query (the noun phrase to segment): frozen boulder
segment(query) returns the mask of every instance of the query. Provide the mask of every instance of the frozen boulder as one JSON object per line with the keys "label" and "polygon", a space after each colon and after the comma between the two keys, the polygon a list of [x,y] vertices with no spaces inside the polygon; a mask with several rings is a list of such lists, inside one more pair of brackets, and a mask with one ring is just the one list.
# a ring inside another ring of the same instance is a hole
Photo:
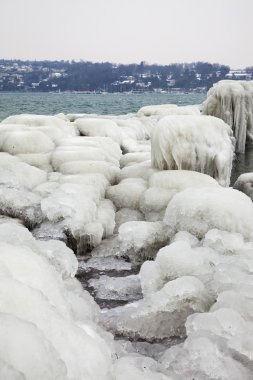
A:
{"label": "frozen boulder", "polygon": [[165,209],[175,194],[189,187],[209,187],[218,186],[218,184],[212,177],[198,172],[182,170],[165,170],[154,173],[150,176],[148,181],[149,187],[141,196],[140,201],[140,209],[145,215],[146,219],[152,221],[163,220]]}
{"label": "frozen boulder", "polygon": [[174,104],[163,104],[161,105],[155,105],[145,106],[140,109],[137,113],[138,116],[144,116],[148,117],[153,116],[177,115],[200,115],[200,110],[198,106],[178,106]]}
{"label": "frozen boulder", "polygon": [[100,136],[109,137],[113,140],[117,142],[119,145],[121,142],[121,134],[120,129],[116,123],[112,120],[108,119],[96,118],[80,118],[76,120],[75,119],[75,124],[77,127],[81,135],[86,136]]}
{"label": "frozen boulder", "polygon": [[168,239],[167,229],[165,225],[161,222],[134,221],[132,222],[127,222],[123,224],[119,227],[119,240],[122,251],[127,253],[131,256],[137,254],[142,255],[147,258],[150,257],[154,257],[158,249],[163,245],[165,245]]}
{"label": "frozen boulder", "polygon": [[106,193],[106,197],[112,201],[118,209],[124,208],[139,209],[139,204],[141,195],[147,188],[147,182],[141,178],[128,178],[123,180],[117,185],[112,186],[107,189]]}
{"label": "frozen boulder", "polygon": [[21,115],[13,115],[8,117],[2,121],[2,124],[22,124],[27,126],[36,127],[42,126],[59,127],[63,127],[67,124],[62,119],[55,116],[43,115],[23,114],[19,114]]}
{"label": "frozen boulder", "polygon": [[172,235],[179,231],[187,231],[200,238],[201,238],[211,229],[218,229],[242,234],[247,239],[252,239],[253,235],[252,222],[253,224],[253,206],[251,200],[244,194],[236,190],[230,188],[214,187],[206,188],[193,188],[187,189],[175,195],[169,204],[165,212],[164,223],[166,223]]}
{"label": "frozen boulder", "polygon": [[[47,380],[68,380],[67,373],[65,364],[60,359],[57,352],[52,345],[46,338],[37,326],[31,323],[7,313],[0,313],[0,354],[1,360],[8,364],[8,368],[12,368],[10,379],[18,379],[17,373],[22,380],[21,374],[23,375],[23,379],[32,380],[36,379]],[[12,377],[14,371],[15,377]]]}
{"label": "frozen boulder", "polygon": [[128,208],[122,208],[118,211],[116,212],[115,217],[115,222],[116,224],[114,232],[117,233],[118,233],[119,227],[124,223],[134,221],[142,221],[144,220],[144,216],[140,211],[131,209],[127,207]]}

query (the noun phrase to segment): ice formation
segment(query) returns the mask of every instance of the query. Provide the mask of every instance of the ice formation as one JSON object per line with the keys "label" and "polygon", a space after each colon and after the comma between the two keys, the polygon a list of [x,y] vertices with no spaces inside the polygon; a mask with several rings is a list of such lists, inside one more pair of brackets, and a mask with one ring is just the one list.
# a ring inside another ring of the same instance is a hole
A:
{"label": "ice formation", "polygon": [[153,130],[151,137],[151,152],[152,166],[160,170],[167,169],[172,170],[177,169],[182,170],[192,170],[207,174],[216,179],[222,186],[228,186],[230,182],[230,176],[232,167],[233,153],[233,140],[231,128],[220,119],[209,116],[169,116],[161,119]]}
{"label": "ice formation", "polygon": [[[251,200],[240,191],[222,188],[218,183],[228,186],[233,154],[233,140],[230,127],[221,120],[207,116],[200,116],[199,107],[178,107],[174,105],[144,107],[136,114],[113,116],[75,114],[51,116],[33,115],[18,115],[7,118],[0,125],[0,351],[0,379],[123,380],[127,379],[174,380],[188,379],[251,380],[253,376],[252,356],[253,290],[252,274],[253,270],[253,208]],[[234,187],[251,196],[251,173],[240,176]],[[122,339],[113,341],[111,332]]]}
{"label": "ice formation", "polygon": [[225,121],[233,130],[234,136],[236,140],[236,144],[235,149],[237,153],[244,153],[245,149],[246,140],[253,141],[253,81],[241,81],[225,80],[217,83],[210,89],[207,95],[207,100],[202,105],[202,112],[203,114],[215,116]]}

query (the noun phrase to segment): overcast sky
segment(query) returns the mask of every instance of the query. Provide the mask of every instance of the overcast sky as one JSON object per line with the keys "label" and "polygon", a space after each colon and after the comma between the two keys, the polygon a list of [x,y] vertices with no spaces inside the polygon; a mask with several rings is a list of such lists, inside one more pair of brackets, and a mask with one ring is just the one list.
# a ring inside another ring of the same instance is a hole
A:
{"label": "overcast sky", "polygon": [[144,62],[165,64],[176,62],[207,61],[227,64],[234,68],[238,68],[253,65],[253,0],[0,0],[1,21],[0,26],[0,58],[39,59],[80,59],[94,61],[108,61],[118,63]]}

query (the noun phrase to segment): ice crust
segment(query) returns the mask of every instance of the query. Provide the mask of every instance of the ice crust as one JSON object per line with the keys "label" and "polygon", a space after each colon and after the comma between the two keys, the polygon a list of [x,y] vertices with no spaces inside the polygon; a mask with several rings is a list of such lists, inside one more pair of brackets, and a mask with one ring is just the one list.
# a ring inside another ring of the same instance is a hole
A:
{"label": "ice crust", "polygon": [[[186,379],[251,380],[253,376],[252,354],[253,306],[253,260],[253,213],[251,183],[252,173],[242,175],[235,184],[236,190],[219,186],[228,185],[233,153],[233,139],[230,127],[219,119],[200,115],[199,107],[178,107],[174,105],[144,107],[136,114],[116,116],[72,115],[43,116],[39,115],[18,115],[5,119],[0,126],[0,378],[9,379],[124,380],[130,378],[136,379],[181,380]],[[86,282],[97,300],[110,300],[122,305],[101,310],[92,297],[75,278],[78,269],[78,278],[87,275]],[[164,167],[164,162],[170,162],[169,154],[173,154],[180,166]],[[65,243],[79,255],[91,251],[92,258],[81,261]],[[247,132],[250,138],[250,113],[241,105],[240,112],[246,112]],[[111,332],[128,342],[117,344],[112,338]],[[249,105],[250,99],[248,93],[242,97]],[[154,156],[162,166],[153,166]],[[240,83],[245,93],[248,87]],[[239,102],[239,91],[234,102]],[[231,102],[226,96],[224,104]],[[188,147],[194,153],[189,156]]]}

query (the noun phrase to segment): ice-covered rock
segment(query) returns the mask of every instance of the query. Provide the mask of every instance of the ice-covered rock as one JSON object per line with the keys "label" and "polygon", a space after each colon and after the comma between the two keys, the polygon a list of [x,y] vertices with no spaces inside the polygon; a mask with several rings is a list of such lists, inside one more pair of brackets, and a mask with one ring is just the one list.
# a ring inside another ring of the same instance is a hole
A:
{"label": "ice-covered rock", "polygon": [[149,161],[145,161],[143,162],[124,167],[123,169],[118,172],[117,177],[118,181],[120,181],[127,178],[141,178],[145,180],[148,180],[151,175],[156,172],[158,170],[151,167],[151,162]]}
{"label": "ice-covered rock", "polygon": [[150,152],[138,152],[136,153],[128,153],[122,156],[121,160],[120,161],[120,166],[123,167],[146,161],[151,159],[151,155]]}
{"label": "ice-covered rock", "polygon": [[80,235],[84,228],[85,224],[96,221],[96,212],[97,210],[96,203],[99,199],[99,194],[96,195],[95,188],[80,184],[73,184],[67,183],[60,186],[60,187],[47,197],[41,200],[41,207],[43,214],[49,221],[56,222],[64,220],[66,228],[70,229],[73,235]]}
{"label": "ice-covered rock", "polygon": [[147,121],[141,118],[127,117],[129,118],[125,118],[115,119],[114,120],[120,128],[121,133],[122,137],[122,140],[129,139],[138,140],[142,140],[149,139],[150,135],[151,123],[145,122]]}
{"label": "ice-covered rock", "polygon": [[216,179],[222,186],[228,186],[230,182],[230,176],[232,167],[233,153],[234,150],[232,132],[231,128],[220,119],[209,116],[169,116],[161,119],[153,130],[151,136],[151,158],[153,167],[162,170],[166,169],[173,170],[177,169],[182,170],[192,170],[207,174]]}
{"label": "ice-covered rock", "polygon": [[149,152],[151,151],[151,147],[150,140],[138,140],[131,138],[122,138],[122,142],[121,144],[122,150],[124,153]]}
{"label": "ice-covered rock", "polygon": [[80,289],[81,285],[73,278],[77,269],[77,261],[74,255],[63,243],[55,241],[36,241],[28,230],[18,223],[4,220],[0,225],[1,246],[0,255],[1,268],[0,275],[0,318],[1,322],[0,333],[1,337],[0,350],[0,373],[15,379],[78,379],[85,378],[93,380],[99,378],[107,380],[110,376],[112,363],[111,358],[112,353],[110,336],[101,330],[96,324],[98,308],[89,294]]}
{"label": "ice-covered rock", "polygon": [[223,120],[232,127],[236,141],[236,153],[244,153],[245,147],[246,139],[253,141],[253,81],[241,81],[225,80],[217,83],[210,89],[207,95],[207,100],[202,105],[202,110],[203,114],[215,116]]}
{"label": "ice-covered rock", "polygon": [[115,217],[115,222],[116,224],[114,232],[117,233],[118,233],[119,227],[124,223],[134,221],[142,221],[144,220],[144,216],[141,212],[137,210],[131,209],[127,207],[128,208],[122,208],[118,211],[116,212]]}
{"label": "ice-covered rock", "polygon": [[66,124],[63,120],[59,118],[54,116],[44,115],[22,114],[18,115],[16,115],[10,116],[3,120],[1,124],[22,124],[28,126],[35,127],[42,126],[59,127],[63,128],[67,125]]}
{"label": "ice-covered rock", "polygon": [[[14,316],[7,313],[0,312],[0,356],[3,361],[8,364],[8,368],[12,368],[10,379],[18,379],[17,374],[20,376],[23,375],[21,378],[29,380],[39,379],[46,380],[54,380],[68,379],[66,367],[62,360],[59,358],[58,353],[49,341],[45,337],[37,326],[20,318]],[[15,376],[12,377],[14,371]]]}
{"label": "ice-covered rock", "polygon": [[111,184],[114,184],[118,175],[119,171],[120,172],[119,168],[111,163],[102,161],[96,161],[89,160],[85,161],[69,161],[62,164],[59,169],[60,172],[67,175],[73,174],[83,174],[96,173],[103,174],[106,178]]}
{"label": "ice-covered rock", "polygon": [[161,105],[155,105],[145,106],[140,109],[137,113],[138,116],[146,116],[148,117],[153,116],[178,115],[200,115],[200,110],[198,106],[178,106],[174,104],[163,104]]}
{"label": "ice-covered rock", "polygon": [[188,242],[184,241],[177,241],[160,249],[155,260],[151,262],[147,261],[141,266],[140,275],[141,283],[143,294],[148,297],[161,289],[168,282],[181,277],[193,275],[199,279],[204,283],[208,281],[212,276],[214,269],[214,265],[212,261],[212,256],[207,254],[201,250],[192,248]]}
{"label": "ice-covered rock", "polygon": [[24,188],[31,189],[40,184],[47,181],[47,173],[44,171],[29,165],[23,162],[18,158],[6,153],[0,153],[0,161],[1,159],[0,172],[1,184],[17,188]]}
{"label": "ice-covered rock", "polygon": [[253,206],[251,200],[244,194],[236,190],[230,188],[214,187],[207,188],[193,188],[187,189],[175,195],[168,205],[165,215],[164,221],[171,230],[171,234],[184,230],[189,232],[198,237],[203,237],[208,230],[216,228],[222,230],[240,233],[247,239],[252,239],[253,235],[252,225],[253,221]]}
{"label": "ice-covered rock", "polygon": [[240,362],[227,353],[221,341],[214,336],[200,333],[189,337],[183,345],[173,347],[166,352],[161,360],[162,365],[166,368],[171,376],[175,374],[179,376],[179,379],[197,379],[206,380],[211,379],[234,380],[241,379],[250,380],[252,377],[252,372],[248,369]]}
{"label": "ice-covered rock", "polygon": [[109,119],[95,118],[94,119],[90,118],[80,118],[76,120],[75,119],[75,124],[77,127],[81,135],[86,136],[100,136],[109,137],[113,140],[117,142],[119,145],[121,142],[121,134],[120,129],[114,121]]}
{"label": "ice-covered rock", "polygon": [[143,193],[147,188],[147,182],[141,178],[126,178],[117,185],[112,186],[107,189],[106,193],[106,197],[112,201],[118,209],[124,208],[139,209],[140,198]]}
{"label": "ice-covered rock", "polygon": [[244,173],[239,176],[234,184],[233,188],[241,191],[247,195],[253,200],[253,173]]}
{"label": "ice-covered rock", "polygon": [[154,256],[159,248],[166,243],[168,239],[168,235],[166,226],[161,222],[134,221],[130,222],[123,223],[119,228],[119,234],[120,250],[126,253],[131,256],[135,256],[137,254],[143,256],[147,258]]}
{"label": "ice-covered rock", "polygon": [[209,187],[218,186],[218,183],[214,179],[207,175],[193,171],[179,170],[165,170],[154,173],[150,176],[148,181],[149,187],[146,191],[142,193],[140,200],[140,209],[145,215],[146,219],[152,221],[163,220],[165,210],[168,204],[175,194],[189,187]]}

